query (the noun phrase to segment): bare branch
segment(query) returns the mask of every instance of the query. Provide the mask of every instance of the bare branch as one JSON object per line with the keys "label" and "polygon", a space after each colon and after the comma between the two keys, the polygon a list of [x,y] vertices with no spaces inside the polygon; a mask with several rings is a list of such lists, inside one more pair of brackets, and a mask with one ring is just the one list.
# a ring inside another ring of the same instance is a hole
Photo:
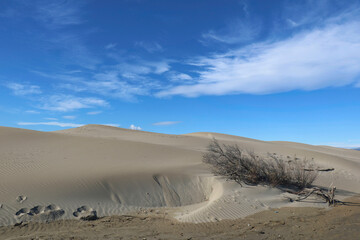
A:
{"label": "bare branch", "polygon": [[282,186],[295,187],[299,189],[303,189],[310,186],[316,178],[318,174],[318,171],[306,171],[309,169],[315,169],[313,163],[305,159],[301,160],[297,158],[291,159],[286,161],[280,157],[274,154],[269,154],[268,158],[259,157],[254,152],[248,151],[246,153],[236,145],[220,145],[216,139],[213,140],[208,147],[208,152],[203,155],[203,161],[211,165],[213,174],[224,176],[229,180],[233,180],[240,184],[242,183],[251,184],[268,184],[272,186]]}

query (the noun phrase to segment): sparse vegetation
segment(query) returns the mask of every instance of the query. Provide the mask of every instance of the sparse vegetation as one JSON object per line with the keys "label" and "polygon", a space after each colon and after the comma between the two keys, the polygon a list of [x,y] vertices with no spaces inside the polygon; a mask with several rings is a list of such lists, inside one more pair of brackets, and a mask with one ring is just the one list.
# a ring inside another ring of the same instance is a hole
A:
{"label": "sparse vegetation", "polygon": [[332,205],[336,205],[337,203],[344,204],[343,202],[336,199],[335,200],[335,195],[336,187],[334,186],[331,187],[330,186],[327,192],[317,187],[314,187],[309,189],[305,189],[299,192],[293,192],[289,191],[289,193],[295,194],[299,196],[298,197],[294,199],[295,198],[286,197],[291,201],[300,201],[305,199],[312,195],[314,195],[322,199],[326,202],[327,202],[329,206]]}
{"label": "sparse vegetation", "polygon": [[214,139],[208,147],[208,152],[203,155],[203,161],[206,163],[211,165],[213,174],[223,176],[230,180],[233,180],[240,184],[263,184],[270,185],[275,187],[280,186],[301,189],[309,187],[317,177],[319,171],[308,171],[308,169],[315,169],[313,162],[305,159],[293,158],[287,157],[286,161],[281,157],[275,154],[268,154],[268,158],[257,156],[254,152],[241,150],[237,145],[220,145],[218,141]]}

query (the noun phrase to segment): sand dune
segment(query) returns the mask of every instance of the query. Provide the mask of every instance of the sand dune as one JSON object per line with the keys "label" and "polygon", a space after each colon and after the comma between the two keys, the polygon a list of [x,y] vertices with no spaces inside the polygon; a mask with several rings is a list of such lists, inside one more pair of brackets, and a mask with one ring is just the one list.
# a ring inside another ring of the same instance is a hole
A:
{"label": "sand dune", "polygon": [[171,135],[131,130],[99,125],[88,125],[83,127],[53,132],[43,132],[12,128],[0,127],[0,211],[0,225],[7,225],[26,220],[43,221],[58,219],[76,219],[95,210],[99,216],[122,214],[133,212],[144,212],[160,209],[180,221],[197,223],[244,217],[266,209],[287,206],[308,206],[327,207],[319,201],[290,203],[281,191],[263,186],[251,186],[241,187],[237,184],[225,181],[221,178],[213,176],[201,161],[201,157],[211,139],[215,138],[224,143],[235,143],[245,149],[252,150],[261,155],[265,155],[269,152],[279,155],[313,158],[318,165],[324,167],[334,167],[335,171],[321,173],[315,184],[326,187],[333,183],[339,188],[339,197],[344,198],[360,192],[360,151],[317,146],[287,142],[268,142],[217,133],[194,133],[182,135]]}

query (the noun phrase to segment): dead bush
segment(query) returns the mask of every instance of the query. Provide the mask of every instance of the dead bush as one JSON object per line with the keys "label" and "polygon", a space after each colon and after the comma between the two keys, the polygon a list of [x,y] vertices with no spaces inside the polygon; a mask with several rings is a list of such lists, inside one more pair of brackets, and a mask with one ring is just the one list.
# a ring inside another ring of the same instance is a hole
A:
{"label": "dead bush", "polygon": [[308,171],[305,169],[314,169],[314,165],[312,161],[307,161],[306,159],[290,158],[289,157],[285,160],[274,154],[269,154],[267,158],[258,156],[254,152],[244,151],[236,145],[220,145],[218,141],[214,139],[208,146],[208,151],[203,156],[203,161],[206,163],[211,165],[213,174],[223,176],[230,180],[233,180],[240,184],[264,184],[273,186],[294,187],[298,189],[303,189],[310,186],[316,178],[318,174],[317,171]]}

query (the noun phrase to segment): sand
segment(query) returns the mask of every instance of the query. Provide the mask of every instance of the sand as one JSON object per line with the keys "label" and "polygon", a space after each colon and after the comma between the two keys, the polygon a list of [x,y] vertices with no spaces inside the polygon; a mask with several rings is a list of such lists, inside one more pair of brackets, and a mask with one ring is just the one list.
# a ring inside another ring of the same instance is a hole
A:
{"label": "sand", "polygon": [[330,209],[318,208],[284,208],[268,210],[240,219],[196,224],[179,222],[164,215],[164,211],[144,213],[140,212],[127,215],[104,217],[94,221],[59,220],[47,223],[27,222],[16,226],[0,227],[0,238],[5,239],[126,239],[158,240],[163,239],[185,239],[189,240],[204,239],[245,239],[249,240],[274,239],[292,239],[296,240],[315,239],[337,240],[342,239],[355,240],[359,239],[360,229],[360,196],[347,199],[352,204],[339,206]]}
{"label": "sand", "polygon": [[360,151],[279,141],[269,142],[216,133],[194,133],[182,135],[171,135],[131,130],[99,125],[87,125],[82,127],[52,132],[44,132],[13,128],[0,127],[0,226],[6,226],[21,222],[64,220],[76,220],[96,210],[98,216],[106,216],[155,211],[161,211],[168,218],[185,224],[217,222],[223,220],[231,220],[240,219],[262,211],[285,207],[314,207],[327,209],[327,205],[317,198],[302,202],[289,202],[281,190],[264,186],[242,186],[212,175],[208,167],[202,163],[202,155],[212,138],[228,144],[236,143],[242,148],[253,151],[262,156],[270,152],[284,157],[291,156],[312,159],[322,168],[336,168],[331,172],[321,172],[314,185],[324,187],[337,186],[337,198],[342,199],[360,194]]}

